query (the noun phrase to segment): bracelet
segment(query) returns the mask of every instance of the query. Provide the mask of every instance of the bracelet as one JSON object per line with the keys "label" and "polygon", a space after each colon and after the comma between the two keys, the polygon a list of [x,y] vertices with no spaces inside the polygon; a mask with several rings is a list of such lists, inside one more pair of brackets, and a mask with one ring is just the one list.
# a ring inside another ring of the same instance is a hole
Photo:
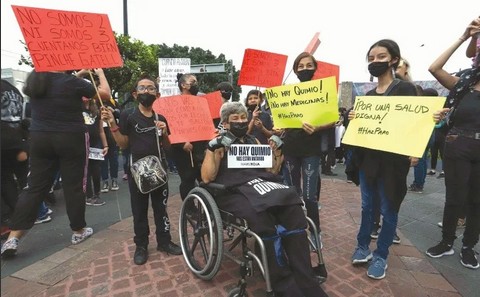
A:
{"label": "bracelet", "polygon": [[117,127],[112,129],[111,127],[110,130],[112,133],[113,131],[113,133],[118,131],[119,129],[118,125]]}
{"label": "bracelet", "polygon": [[102,148],[106,149],[104,148],[109,148],[109,146],[105,146]]}

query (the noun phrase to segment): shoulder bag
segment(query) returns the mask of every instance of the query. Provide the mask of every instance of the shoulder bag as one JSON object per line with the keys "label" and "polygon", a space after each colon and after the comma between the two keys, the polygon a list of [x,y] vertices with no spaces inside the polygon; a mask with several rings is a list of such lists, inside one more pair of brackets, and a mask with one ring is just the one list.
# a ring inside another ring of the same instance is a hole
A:
{"label": "shoulder bag", "polygon": [[[157,127],[155,133],[156,135],[157,145],[159,156],[152,155],[146,156],[132,163],[132,157],[130,157],[130,170],[133,178],[138,188],[141,193],[146,194],[151,192],[165,185],[168,181],[168,176],[163,166],[161,159],[161,152],[159,140],[159,131]],[[158,122],[158,116],[155,112],[155,117]]]}

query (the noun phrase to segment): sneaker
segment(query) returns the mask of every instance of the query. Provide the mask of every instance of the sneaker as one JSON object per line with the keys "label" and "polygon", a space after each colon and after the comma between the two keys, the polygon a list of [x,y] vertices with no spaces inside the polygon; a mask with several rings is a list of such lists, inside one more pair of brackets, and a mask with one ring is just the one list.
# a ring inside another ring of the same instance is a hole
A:
{"label": "sneaker", "polygon": [[373,228],[375,229],[371,232],[370,237],[373,239],[377,239],[379,235],[379,230],[381,229],[377,228]]}
{"label": "sneaker", "polygon": [[442,241],[439,244],[433,247],[429,248],[426,252],[427,255],[433,258],[439,258],[445,255],[453,255],[454,253],[454,251],[452,247],[452,244],[447,244],[446,242]]}
{"label": "sneaker", "polygon": [[378,280],[383,279],[386,275],[386,270],[388,266],[386,259],[380,258],[382,257],[375,256],[372,261],[367,271],[367,276],[373,279],[377,279]]}
{"label": "sneaker", "polygon": [[85,227],[84,229],[83,227],[83,231],[81,234],[73,233],[72,236],[71,240],[72,244],[78,244],[84,241],[93,234],[93,229],[89,227]]}
{"label": "sneaker", "polygon": [[445,176],[445,174],[443,170],[437,177],[438,178],[444,178]]}
{"label": "sneaker", "polygon": [[13,237],[12,238],[6,241],[3,245],[1,249],[1,256],[4,257],[11,257],[15,255],[17,251],[18,245],[19,240],[17,238]]}
{"label": "sneaker", "polygon": [[410,191],[415,193],[419,193],[419,194],[423,193],[423,187],[421,187],[415,184],[411,184],[408,189]]}
{"label": "sneaker", "polygon": [[441,228],[443,228],[443,222],[441,221],[437,223],[437,226]]}
{"label": "sneaker", "polygon": [[352,264],[357,264],[366,263],[370,260],[371,260],[373,256],[371,252],[368,248],[366,249],[360,247],[356,247],[356,248],[352,256]]}
{"label": "sneaker", "polygon": [[427,174],[428,175],[432,176],[436,175],[436,171],[432,169],[428,171]]}
{"label": "sneaker", "polygon": [[463,266],[472,269],[478,269],[480,266],[476,257],[475,252],[472,248],[463,246],[461,251],[460,254],[461,259],[460,261]]}
{"label": "sneaker", "polygon": [[53,219],[48,215],[43,216],[45,217],[41,217],[37,218],[35,222],[34,223],[35,225],[38,224],[50,222]]}
{"label": "sneaker", "polygon": [[103,193],[109,192],[109,186],[108,181],[104,181],[103,184],[101,191]]}
{"label": "sneaker", "polygon": [[393,240],[393,243],[396,244],[400,244],[401,242],[401,240],[399,236],[395,233]]}
{"label": "sneaker", "polygon": [[119,190],[119,187],[116,179],[114,179],[112,180],[111,189],[112,191],[116,191]]}
{"label": "sneaker", "polygon": [[128,174],[124,174],[122,178],[124,180],[128,180]]}
{"label": "sneaker", "polygon": [[168,253],[166,254],[178,255],[182,255],[182,251],[181,247],[177,245],[170,241],[171,242],[169,242],[165,244],[161,244],[157,246],[157,250],[160,251]]}
{"label": "sneaker", "polygon": [[47,208],[47,212],[46,215],[50,215],[53,214],[53,210],[49,208]]}
{"label": "sneaker", "polygon": [[98,197],[93,197],[95,198],[88,198],[86,201],[86,205],[93,206],[101,206],[106,204],[106,202],[102,200]]}

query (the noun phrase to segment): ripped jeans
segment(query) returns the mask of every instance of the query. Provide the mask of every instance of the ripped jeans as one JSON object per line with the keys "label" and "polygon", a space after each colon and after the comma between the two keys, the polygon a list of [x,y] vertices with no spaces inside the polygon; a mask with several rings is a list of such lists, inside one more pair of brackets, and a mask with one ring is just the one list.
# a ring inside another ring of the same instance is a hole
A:
{"label": "ripped jeans", "polygon": [[312,219],[319,232],[320,228],[317,196],[319,196],[319,188],[318,186],[320,177],[319,172],[320,156],[299,157],[294,157],[285,155],[285,166],[283,172],[285,183],[290,186],[294,186],[298,194],[303,198],[307,212],[307,216]]}

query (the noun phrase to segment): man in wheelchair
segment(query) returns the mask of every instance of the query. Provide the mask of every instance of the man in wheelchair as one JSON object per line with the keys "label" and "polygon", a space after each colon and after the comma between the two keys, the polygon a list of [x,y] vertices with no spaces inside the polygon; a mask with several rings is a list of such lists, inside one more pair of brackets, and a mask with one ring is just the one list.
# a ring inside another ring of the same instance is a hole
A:
{"label": "man in wheelchair", "polygon": [[201,172],[202,181],[206,183],[214,182],[225,185],[228,190],[228,194],[214,197],[218,207],[246,220],[251,230],[260,236],[264,241],[270,273],[270,279],[275,296],[285,296],[292,297],[303,296],[310,297],[328,296],[321,287],[314,273],[311,262],[309,244],[306,233],[307,221],[302,206],[302,201],[294,189],[282,184],[282,178],[278,175],[283,159],[280,144],[272,140],[269,143],[273,153],[273,168],[228,168],[227,153],[232,144],[259,144],[255,137],[246,134],[248,127],[246,106],[238,102],[228,102],[223,104],[220,112],[222,123],[226,130],[208,143],[206,154],[202,165]]}

